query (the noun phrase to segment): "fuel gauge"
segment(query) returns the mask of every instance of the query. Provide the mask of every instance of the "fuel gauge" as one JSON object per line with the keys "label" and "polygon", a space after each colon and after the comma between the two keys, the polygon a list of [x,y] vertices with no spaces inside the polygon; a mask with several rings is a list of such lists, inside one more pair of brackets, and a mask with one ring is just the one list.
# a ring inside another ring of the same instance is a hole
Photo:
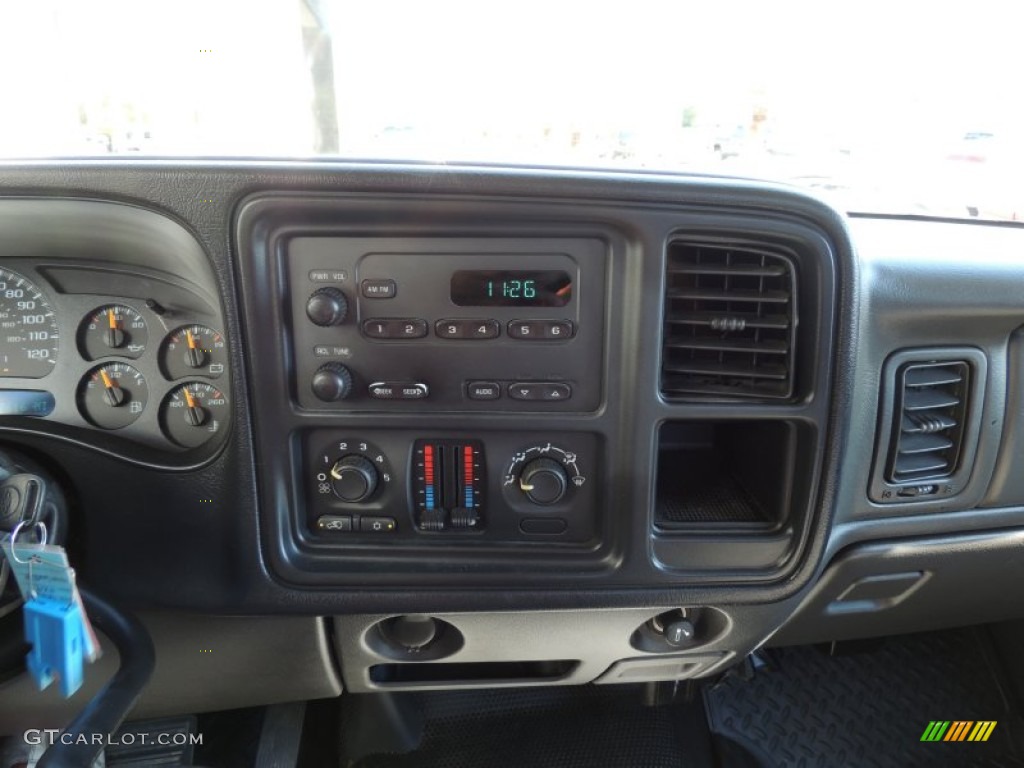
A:
{"label": "fuel gauge", "polygon": [[165,434],[170,440],[183,447],[190,448],[198,447],[214,437],[228,422],[229,408],[227,399],[219,389],[207,382],[188,382],[172,390],[162,404],[160,412],[160,421]]}
{"label": "fuel gauge", "polygon": [[83,320],[79,332],[79,341],[82,354],[86,359],[93,360],[114,355],[132,358],[139,358],[145,350],[148,339],[148,334],[146,322],[139,312],[127,305],[113,304],[98,308]]}
{"label": "fuel gauge", "polygon": [[99,366],[88,373],[80,382],[78,392],[78,405],[84,417],[97,427],[112,430],[127,426],[137,420],[145,408],[148,400],[148,386],[142,374],[131,365],[118,362]]}
{"label": "fuel gauge", "polygon": [[226,370],[227,358],[226,344],[223,335],[206,326],[195,324],[179,328],[170,334],[164,342],[160,357],[161,369],[170,380],[194,376],[217,378]]}

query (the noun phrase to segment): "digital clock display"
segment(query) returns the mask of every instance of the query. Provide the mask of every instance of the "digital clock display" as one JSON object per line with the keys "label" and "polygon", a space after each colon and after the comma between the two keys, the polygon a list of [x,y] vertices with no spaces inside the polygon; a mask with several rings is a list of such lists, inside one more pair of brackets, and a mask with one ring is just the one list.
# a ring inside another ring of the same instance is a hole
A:
{"label": "digital clock display", "polygon": [[562,307],[568,303],[572,294],[572,279],[567,272],[559,270],[461,270],[455,272],[451,279],[451,301],[458,306]]}

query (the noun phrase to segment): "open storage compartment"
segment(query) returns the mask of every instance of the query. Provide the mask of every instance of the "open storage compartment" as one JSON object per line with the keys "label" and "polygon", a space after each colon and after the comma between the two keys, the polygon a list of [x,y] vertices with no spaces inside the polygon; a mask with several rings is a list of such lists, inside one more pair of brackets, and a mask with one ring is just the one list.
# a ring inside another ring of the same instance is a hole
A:
{"label": "open storage compartment", "polygon": [[764,531],[776,530],[787,522],[795,454],[794,430],[789,423],[778,421],[719,421],[715,422],[666,422],[659,431],[655,526],[661,532],[705,530]]}
{"label": "open storage compartment", "polygon": [[371,666],[369,670],[369,681],[377,687],[420,687],[427,686],[460,687],[504,685],[522,685],[554,682],[567,678],[580,663],[574,660],[544,660],[540,661],[493,662],[384,663]]}

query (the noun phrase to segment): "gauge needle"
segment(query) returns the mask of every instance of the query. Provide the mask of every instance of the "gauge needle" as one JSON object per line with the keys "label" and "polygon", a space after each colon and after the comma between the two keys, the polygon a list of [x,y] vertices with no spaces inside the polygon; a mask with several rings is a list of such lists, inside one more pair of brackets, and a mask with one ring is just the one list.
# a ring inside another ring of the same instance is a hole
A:
{"label": "gauge needle", "polygon": [[101,369],[100,374],[105,390],[105,399],[108,405],[115,407],[124,402],[124,394],[117,383],[109,375],[105,370]]}
{"label": "gauge needle", "polygon": [[204,409],[198,405],[195,398],[186,387],[182,390],[186,400],[187,408],[185,414],[186,421],[190,426],[197,427],[202,425],[206,419],[206,413]]}
{"label": "gauge needle", "polygon": [[106,342],[109,347],[114,348],[119,347],[124,341],[124,334],[118,327],[118,318],[113,309],[107,311],[108,323],[108,329],[106,333]]}
{"label": "gauge needle", "polygon": [[205,351],[199,347],[197,339],[190,330],[186,330],[186,336],[188,348],[185,357],[186,364],[193,368],[199,368],[205,363]]}

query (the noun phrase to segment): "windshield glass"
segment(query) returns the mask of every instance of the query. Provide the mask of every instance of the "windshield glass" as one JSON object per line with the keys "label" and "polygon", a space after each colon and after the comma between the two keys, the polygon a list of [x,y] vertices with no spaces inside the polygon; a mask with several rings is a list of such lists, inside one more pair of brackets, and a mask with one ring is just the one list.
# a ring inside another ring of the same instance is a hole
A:
{"label": "windshield glass", "polygon": [[1016,24],[1008,23],[1004,5],[984,0],[967,5],[868,0],[848,6],[808,1],[662,2],[639,0],[621,4],[547,0],[489,3],[455,1],[253,0],[36,0],[0,5],[1,157],[12,158],[107,156],[321,158],[466,162],[721,174],[772,179],[816,189],[845,210],[1013,220],[1024,216],[1024,192],[1018,181],[1024,168],[1024,102],[1004,86],[1019,70]]}

